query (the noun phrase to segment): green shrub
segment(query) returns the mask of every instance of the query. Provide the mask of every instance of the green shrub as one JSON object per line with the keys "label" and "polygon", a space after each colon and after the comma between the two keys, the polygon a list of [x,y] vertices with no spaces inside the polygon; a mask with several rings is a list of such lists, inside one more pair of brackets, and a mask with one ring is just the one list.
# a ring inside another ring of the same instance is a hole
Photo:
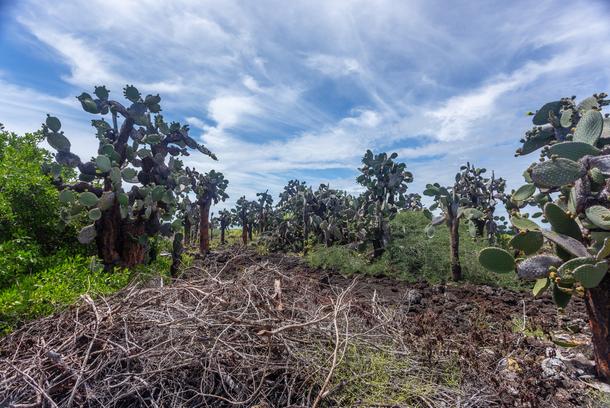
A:
{"label": "green shrub", "polygon": [[95,257],[87,257],[79,254],[73,255],[64,250],[50,257],[42,259],[46,266],[42,271],[33,274],[18,276],[13,284],[0,291],[0,333],[9,332],[15,327],[26,320],[50,314],[73,303],[83,294],[99,295],[111,293],[126,285],[130,278],[130,272],[122,269],[106,272]]}
{"label": "green shrub", "polygon": [[[364,274],[378,276],[388,276],[412,282],[425,281],[433,284],[448,281],[450,273],[449,236],[446,226],[439,226],[431,239],[423,232],[429,221],[420,211],[405,211],[398,214],[391,224],[392,239],[385,253],[378,261],[370,262],[368,257],[346,247],[338,246],[328,248],[318,247],[307,256],[309,264],[313,267],[337,270],[345,274]],[[465,225],[461,227],[460,256],[465,281],[473,283],[507,287],[521,290],[523,287],[514,275],[501,275],[492,273],[481,267],[474,255],[487,245],[484,239],[476,241],[471,238]]]}

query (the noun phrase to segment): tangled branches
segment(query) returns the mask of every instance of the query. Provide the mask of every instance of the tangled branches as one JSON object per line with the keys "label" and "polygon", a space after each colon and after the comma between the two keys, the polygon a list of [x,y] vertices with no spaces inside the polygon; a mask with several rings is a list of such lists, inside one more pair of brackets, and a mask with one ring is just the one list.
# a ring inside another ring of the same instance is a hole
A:
{"label": "tangled branches", "polygon": [[[354,347],[379,349],[385,345],[399,346],[402,358],[408,358],[397,339],[400,321],[373,298],[354,306],[353,284],[341,289],[322,283],[318,280],[283,274],[282,265],[266,261],[252,262],[248,253],[225,255],[224,261],[206,260],[207,264],[189,271],[190,275],[168,285],[136,284],[111,297],[94,300],[85,295],[79,306],[65,312],[26,325],[11,335],[0,340],[0,394],[4,399],[0,403],[15,407],[38,406],[64,407],[77,406],[154,406],[158,407],[229,406],[319,406],[330,403],[346,384],[335,379],[336,372]],[[439,388],[438,396],[447,399],[448,393]]]}

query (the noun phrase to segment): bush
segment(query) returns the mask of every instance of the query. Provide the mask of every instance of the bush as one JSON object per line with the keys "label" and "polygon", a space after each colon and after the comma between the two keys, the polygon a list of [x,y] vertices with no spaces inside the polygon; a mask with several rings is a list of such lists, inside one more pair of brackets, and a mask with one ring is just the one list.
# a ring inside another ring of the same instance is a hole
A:
{"label": "bush", "polygon": [[16,278],[14,283],[0,292],[0,333],[9,331],[22,322],[33,318],[50,314],[73,303],[83,294],[99,295],[111,293],[126,285],[130,280],[130,271],[119,269],[109,272],[104,271],[103,266],[93,257],[89,257],[78,254],[74,256],[65,250],[43,260],[47,266],[42,271]]}
{"label": "bush", "polygon": [[[370,262],[368,258],[357,252],[346,247],[337,246],[328,248],[318,247],[307,256],[311,266],[329,269],[335,269],[346,274],[360,273],[377,276],[388,276],[412,282],[425,281],[433,284],[448,281],[450,272],[449,233],[445,226],[438,227],[434,236],[428,239],[423,230],[430,221],[419,211],[405,211],[398,214],[391,224],[392,239],[385,253],[378,261]],[[465,281],[473,283],[507,287],[515,289],[524,288],[514,274],[501,275],[492,273],[481,267],[474,255],[488,244],[482,239],[472,240],[465,225],[460,228],[460,257]]]}

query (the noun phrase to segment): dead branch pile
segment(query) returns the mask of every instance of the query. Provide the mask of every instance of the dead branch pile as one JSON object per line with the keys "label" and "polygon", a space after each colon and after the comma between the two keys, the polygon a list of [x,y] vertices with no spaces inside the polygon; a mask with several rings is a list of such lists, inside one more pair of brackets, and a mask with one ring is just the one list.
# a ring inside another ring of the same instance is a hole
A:
{"label": "dead branch pile", "polygon": [[[244,268],[237,267],[246,253],[226,255],[226,262],[207,262],[205,266],[191,269],[191,276],[166,285],[159,281],[155,284],[135,284],[111,297],[94,299],[85,295],[79,305],[59,314],[30,323],[0,341],[0,406],[27,407],[66,407],[77,406],[132,407],[258,406],[263,407],[336,405],[333,399],[346,384],[334,379],[334,374],[346,357],[346,350],[356,347],[391,350],[402,358],[409,359],[407,346],[401,343],[399,312],[384,308],[374,298],[355,301],[350,295],[351,287],[341,289],[330,287],[317,280],[283,274],[281,264],[266,262],[250,263]],[[467,401],[457,390],[438,387],[432,396],[413,403],[422,406],[454,406],[461,398],[461,406],[476,405],[477,400]],[[411,370],[429,370],[412,361]]]}

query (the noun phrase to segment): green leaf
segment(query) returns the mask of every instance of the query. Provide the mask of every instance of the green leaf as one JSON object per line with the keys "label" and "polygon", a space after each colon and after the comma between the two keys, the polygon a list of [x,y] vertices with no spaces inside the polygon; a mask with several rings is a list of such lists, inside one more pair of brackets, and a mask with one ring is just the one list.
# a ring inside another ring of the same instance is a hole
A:
{"label": "green leaf", "polygon": [[597,259],[600,260],[607,258],[610,254],[610,239],[606,238],[603,243],[602,246],[598,252],[596,256]]}
{"label": "green leaf", "polygon": [[568,159],[560,158],[553,160],[548,160],[537,164],[532,168],[531,175],[534,184],[541,187],[560,187],[566,185],[571,184],[586,174],[586,170],[582,164]]}
{"label": "green leaf", "polygon": [[59,197],[60,202],[65,204],[69,204],[75,201],[76,195],[74,192],[68,189],[65,189],[60,192]]}
{"label": "green leaf", "polygon": [[505,250],[493,247],[488,247],[480,251],[478,258],[481,265],[492,272],[501,273],[506,273],[514,271],[515,267],[515,261],[512,255]]}
{"label": "green leaf", "polygon": [[585,211],[587,218],[594,224],[601,229],[610,230],[610,210],[604,207],[599,205],[588,207]]}
{"label": "green leaf", "polygon": [[61,128],[61,124],[60,120],[56,117],[48,115],[47,114],[46,122],[46,126],[53,132],[58,132]]}
{"label": "green leaf", "polygon": [[553,299],[557,306],[561,308],[565,308],[568,304],[571,298],[571,294],[563,291],[561,289],[557,284],[553,283]]}
{"label": "green leaf", "polygon": [[542,293],[549,287],[550,283],[550,282],[549,278],[545,277],[537,280],[532,290],[533,295],[536,297],[540,295]]}
{"label": "green leaf", "polygon": [[96,221],[100,219],[102,214],[101,210],[98,208],[93,208],[88,212],[88,216],[92,221]]}
{"label": "green leaf", "polygon": [[513,236],[513,237],[508,243],[514,248],[524,252],[527,255],[535,253],[542,247],[543,243],[543,237],[541,231],[527,231],[524,233],[519,233]]}
{"label": "green leaf", "polygon": [[560,207],[557,204],[549,202],[544,207],[544,213],[546,218],[550,223],[553,230],[560,233],[571,237],[580,241],[582,240],[582,233],[577,223],[574,219],[567,215],[565,211]]}
{"label": "green leaf", "polygon": [[540,227],[534,222],[526,218],[516,215],[512,215],[514,216],[510,217],[510,221],[513,226],[519,230],[525,231],[529,230],[531,231],[535,231],[540,230]]}
{"label": "green leaf", "polygon": [[96,231],[95,226],[94,224],[83,227],[78,234],[78,241],[82,244],[88,244],[92,242],[95,238],[97,234]]}
{"label": "green leaf", "polygon": [[608,265],[605,261],[601,261],[594,265],[586,264],[580,266],[574,270],[574,275],[575,279],[579,281],[582,285],[584,287],[589,289],[597,287],[606,275],[608,269]]}
{"label": "green leaf", "polygon": [[577,161],[583,157],[587,155],[591,155],[596,156],[600,154],[601,150],[590,144],[584,142],[568,141],[555,144],[549,147],[548,156],[556,155],[559,157]]}
{"label": "green leaf", "polygon": [[83,205],[87,207],[91,207],[95,206],[98,202],[98,198],[94,193],[90,192],[84,192],[80,194],[79,198],[79,202]]}
{"label": "green leaf", "polygon": [[69,152],[71,145],[70,141],[61,133],[54,132],[47,134],[47,141],[49,145],[58,151],[63,152]]}
{"label": "green leaf", "polygon": [[574,134],[573,141],[587,143],[591,145],[595,145],[600,137],[603,127],[603,117],[600,111],[594,110],[589,110],[582,116],[577,125]]}
{"label": "green leaf", "polygon": [[559,116],[559,111],[561,107],[561,101],[554,101],[545,104],[537,111],[532,120],[534,125],[540,126],[545,124],[549,122],[549,113],[554,112],[556,116]]}
{"label": "green leaf", "polygon": [[518,188],[513,195],[512,194],[511,199],[514,201],[524,201],[531,197],[535,192],[536,188],[534,184],[526,184]]}
{"label": "green leaf", "polygon": [[96,159],[96,165],[99,170],[103,173],[109,172],[111,170],[112,166],[111,162],[108,156],[103,155],[99,155]]}

